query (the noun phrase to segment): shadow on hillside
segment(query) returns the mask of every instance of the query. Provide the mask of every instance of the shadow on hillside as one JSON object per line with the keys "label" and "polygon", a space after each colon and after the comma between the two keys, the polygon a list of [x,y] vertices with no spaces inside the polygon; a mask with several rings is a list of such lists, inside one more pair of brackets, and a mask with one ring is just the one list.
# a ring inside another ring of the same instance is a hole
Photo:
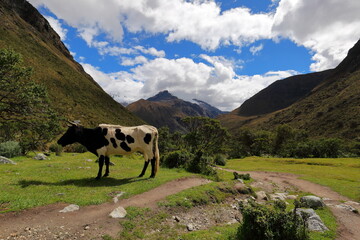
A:
{"label": "shadow on hillside", "polygon": [[93,178],[71,179],[57,182],[48,182],[33,180],[21,180],[17,183],[23,188],[25,188],[31,186],[38,186],[42,185],[49,186],[61,186],[74,185],[80,187],[93,187],[114,186],[118,186],[130,183],[147,180],[149,178],[139,178],[135,177],[131,178],[117,179],[109,177],[105,178],[103,178],[99,180],[97,180]]}

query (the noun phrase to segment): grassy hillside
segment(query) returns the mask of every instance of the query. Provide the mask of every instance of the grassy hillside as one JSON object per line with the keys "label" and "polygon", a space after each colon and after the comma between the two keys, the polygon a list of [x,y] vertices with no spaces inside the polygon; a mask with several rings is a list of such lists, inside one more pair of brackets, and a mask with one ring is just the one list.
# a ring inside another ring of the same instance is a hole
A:
{"label": "grassy hillside", "polygon": [[[267,114],[251,116],[239,116],[238,110],[226,115],[219,116],[221,123],[233,131],[242,127],[250,127],[266,129],[272,129],[281,124],[287,124],[296,128],[307,130],[310,135],[314,137],[320,136],[327,137],[338,137],[348,139],[355,139],[360,136],[360,120],[358,116],[360,115],[360,41],[350,50],[348,55],[338,67],[333,70],[325,79],[305,96],[287,107]],[[271,97],[268,101],[272,101]],[[312,73],[307,76],[312,76]]]}
{"label": "grassy hillside", "polygon": [[233,113],[242,116],[252,116],[265,114],[273,112],[287,107],[294,103],[300,99],[305,97],[328,76],[331,74],[332,70],[328,70],[326,71],[313,73],[293,76],[282,80],[278,80],[266,88],[262,90],[249,99],[244,102],[239,108],[234,110]]}
{"label": "grassy hillside", "polygon": [[10,1],[6,0],[0,0],[0,48],[10,48],[23,55],[24,65],[34,67],[33,79],[37,82],[45,85],[48,91],[53,107],[60,115],[67,119],[73,120],[78,119],[83,123],[89,125],[95,125],[102,122],[115,124],[132,125],[144,123],[143,121],[133,115],[120,104],[115,101],[106,93],[101,88],[89,75],[85,73],[81,65],[75,62],[66,48],[61,42],[59,37],[53,30],[48,23],[38,12],[38,11],[25,1],[21,0]]}

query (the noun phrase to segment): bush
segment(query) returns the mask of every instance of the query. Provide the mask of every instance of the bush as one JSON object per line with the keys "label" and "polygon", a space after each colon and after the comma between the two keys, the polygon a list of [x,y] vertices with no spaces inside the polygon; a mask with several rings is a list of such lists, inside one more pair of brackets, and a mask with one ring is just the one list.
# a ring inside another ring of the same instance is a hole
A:
{"label": "bush", "polygon": [[286,204],[276,203],[276,208],[271,208],[252,202],[248,206],[240,205],[240,210],[243,216],[243,221],[238,230],[237,235],[237,239],[246,240],[292,240],[305,240],[310,238],[306,226],[306,219],[296,214],[296,208],[290,212],[286,212],[284,205]]}
{"label": "bush", "polygon": [[174,151],[167,154],[162,158],[161,165],[170,168],[184,168],[188,161],[189,163],[194,157],[194,155],[189,152],[185,150],[177,150],[179,151]]}
{"label": "bush", "polygon": [[226,164],[226,159],[224,155],[219,154],[215,155],[214,160],[214,161],[216,165],[225,166]]}
{"label": "bush", "polygon": [[250,180],[250,178],[251,178],[249,173],[244,174],[240,174],[236,172],[233,172],[234,178],[234,180],[239,179],[246,180]]}
{"label": "bush", "polygon": [[51,152],[55,152],[56,154],[56,156],[60,156],[63,149],[64,148],[60,145],[56,143],[52,144],[51,144],[49,148],[49,149]]}
{"label": "bush", "polygon": [[5,156],[3,157],[11,158],[13,157],[22,155],[22,151],[19,143],[14,141],[8,141],[6,142],[0,143],[0,156]]}
{"label": "bush", "polygon": [[88,151],[83,145],[76,143],[65,147],[65,151],[67,152],[80,153],[84,153]]}

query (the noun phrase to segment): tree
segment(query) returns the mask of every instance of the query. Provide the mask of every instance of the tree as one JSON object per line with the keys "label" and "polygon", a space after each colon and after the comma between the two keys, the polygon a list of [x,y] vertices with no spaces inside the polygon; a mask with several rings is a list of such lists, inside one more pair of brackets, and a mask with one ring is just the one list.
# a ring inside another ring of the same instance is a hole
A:
{"label": "tree", "polygon": [[0,137],[0,141],[19,140],[24,150],[30,150],[43,146],[45,142],[49,141],[56,135],[60,128],[59,124],[59,120],[55,111],[51,109],[49,100],[46,89],[44,86],[33,81],[31,77],[33,70],[29,67],[24,67],[21,55],[10,49],[0,49]]}
{"label": "tree", "polygon": [[188,148],[193,153],[200,155],[204,153],[211,155],[218,153],[224,152],[227,145],[228,140],[230,136],[227,130],[221,126],[220,121],[205,117],[188,117],[183,119],[183,121],[188,131],[184,138]]}

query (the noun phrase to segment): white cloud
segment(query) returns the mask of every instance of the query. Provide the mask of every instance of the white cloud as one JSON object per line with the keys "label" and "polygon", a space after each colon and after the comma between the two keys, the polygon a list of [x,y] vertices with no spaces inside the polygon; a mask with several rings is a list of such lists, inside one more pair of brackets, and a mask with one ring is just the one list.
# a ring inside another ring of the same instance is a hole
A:
{"label": "white cloud", "polygon": [[248,76],[242,76],[236,75],[233,68],[226,59],[211,57],[204,55],[203,58],[209,59],[209,64],[197,63],[188,58],[169,59],[163,58],[157,58],[135,67],[131,69],[131,72],[121,72],[106,74],[102,72],[98,69],[88,64],[83,64],[85,71],[89,73],[110,95],[115,96],[119,102],[133,102],[141,98],[148,98],[158,93],[159,91],[168,90],[175,95],[183,99],[190,101],[195,98],[205,101],[224,110],[232,110],[239,106],[244,101],[262,89],[266,87],[275,81],[296,74],[294,70],[269,72],[262,75]]}
{"label": "white cloud", "polygon": [[[154,34],[164,34],[167,40],[171,42],[186,40],[194,42],[207,50],[214,50],[223,45],[236,45],[240,52],[242,47],[261,39],[278,38],[289,38],[299,45],[304,46],[312,51],[314,63],[309,67],[314,71],[335,67],[345,56],[348,50],[360,38],[360,1],[348,0],[272,0],[272,4],[279,3],[277,8],[268,13],[253,14],[250,9],[241,6],[221,12],[221,6],[213,0],[190,1],[178,0],[120,0],[97,1],[79,0],[29,0],[36,6],[44,5],[48,8],[59,18],[64,20],[73,27],[77,28],[81,37],[91,46],[99,34],[105,34],[110,41],[121,42],[124,36],[124,28],[133,33],[144,32]],[[157,57],[164,57],[164,53],[156,51],[152,54]]]}
{"label": "white cloud", "polygon": [[253,54],[251,55],[258,55],[259,53],[263,48],[263,44],[259,44],[261,45],[255,46],[250,47],[249,51]]}
{"label": "white cloud", "polygon": [[66,40],[66,35],[68,30],[62,27],[62,25],[59,20],[54,18],[50,16],[45,16],[45,17],[51,26],[60,37],[60,38],[62,41]]}
{"label": "white cloud", "polygon": [[140,51],[142,53],[150,55],[157,57],[165,57],[165,52],[162,50],[158,50],[153,47],[151,47],[146,49],[145,47],[141,46],[135,46],[134,49],[136,49]]}
{"label": "white cloud", "polygon": [[143,56],[138,56],[134,58],[124,57],[121,58],[121,65],[126,66],[132,66],[140,64],[143,64],[147,62],[149,60]]}
{"label": "white cloud", "polygon": [[[233,45],[240,55],[243,46],[253,46],[248,50],[255,55],[264,48],[262,44],[257,45],[256,41],[263,39],[276,39],[288,38],[300,46],[304,46],[311,51],[313,62],[310,67],[313,72],[335,67],[345,57],[347,52],[360,37],[360,1],[350,0],[272,0],[273,5],[279,3],[277,8],[268,13],[253,14],[250,9],[242,7],[221,11],[221,6],[212,0],[110,0],[106,1],[72,0],[28,0],[36,6],[44,5],[60,19],[78,30],[78,34],[84,39],[89,46],[97,48],[101,55],[118,56],[122,65],[135,66],[128,72],[121,72],[106,74],[91,65],[83,64],[86,71],[94,77],[105,90],[122,101],[133,101],[151,96],[162,90],[167,89],[182,98],[189,100],[195,97],[208,102],[225,110],[231,110],[237,107],[245,100],[274,81],[295,74],[295,71],[275,71],[253,76],[238,76],[235,70],[242,67],[243,62],[205,54],[198,56],[207,62],[200,63],[188,58],[166,59],[165,51],[146,46],[123,47],[124,29],[131,33],[163,34],[168,42],[192,41],[208,51],[215,50],[224,45]],[[98,40],[100,35],[105,37],[105,41]],[[60,23],[58,32],[62,29]]]}
{"label": "white cloud", "polygon": [[114,97],[116,101],[121,102],[126,102],[130,103],[139,99],[139,96],[141,96],[140,92],[143,87],[143,83],[141,82],[134,81],[132,75],[126,72],[122,72],[106,74],[97,68],[89,64],[85,63],[81,63],[85,71],[92,76],[97,83],[110,95]]}
{"label": "white cloud", "polygon": [[279,5],[276,11],[273,28],[272,30],[274,34],[291,39],[299,45],[303,45],[314,53],[312,60],[316,61],[310,67],[312,71],[318,71],[334,67],[346,56],[347,52],[360,38],[360,1],[346,0],[313,0],[309,1],[301,0],[282,0]]}

